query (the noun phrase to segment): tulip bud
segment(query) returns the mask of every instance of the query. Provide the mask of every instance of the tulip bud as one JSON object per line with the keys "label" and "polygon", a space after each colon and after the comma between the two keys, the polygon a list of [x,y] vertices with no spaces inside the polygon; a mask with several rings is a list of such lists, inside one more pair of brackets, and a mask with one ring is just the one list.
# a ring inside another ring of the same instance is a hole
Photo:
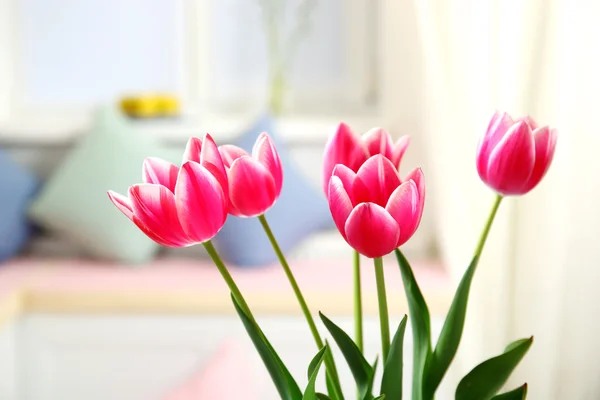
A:
{"label": "tulip bud", "polygon": [[394,145],[390,133],[381,128],[373,128],[361,136],[355,135],[347,124],[340,123],[326,144],[324,155],[323,176],[323,187],[326,195],[328,195],[329,181],[334,168],[337,164],[341,164],[356,172],[369,157],[377,154],[381,154],[392,162],[396,169],[398,169],[402,158],[409,144],[410,140],[409,136],[402,136]]}
{"label": "tulip bud", "polygon": [[183,247],[207,241],[213,238],[223,226],[227,215],[226,198],[223,186],[227,189],[227,178],[224,165],[213,139],[207,134],[203,140],[195,138],[190,139],[184,157],[184,163],[181,168],[157,158],[147,158],[143,165],[143,183],[130,186],[127,197],[109,190],[108,194],[110,199],[121,212],[136,224],[149,238],[162,245],[170,247]]}
{"label": "tulip bud", "polygon": [[266,133],[262,133],[258,138],[253,148],[252,155],[237,146],[229,145],[220,146],[219,150],[224,161],[229,183],[229,213],[241,217],[254,217],[263,214],[274,205],[281,192],[283,183],[283,171],[280,159],[276,149],[271,139]]}
{"label": "tulip bud", "polygon": [[496,112],[490,122],[488,128],[479,144],[477,154],[477,169],[480,177],[488,186],[501,195],[521,195],[530,191],[539,183],[546,173],[551,163],[554,153],[557,137],[557,131],[546,126],[538,127],[531,117],[525,117],[515,121],[506,113],[500,113]]}

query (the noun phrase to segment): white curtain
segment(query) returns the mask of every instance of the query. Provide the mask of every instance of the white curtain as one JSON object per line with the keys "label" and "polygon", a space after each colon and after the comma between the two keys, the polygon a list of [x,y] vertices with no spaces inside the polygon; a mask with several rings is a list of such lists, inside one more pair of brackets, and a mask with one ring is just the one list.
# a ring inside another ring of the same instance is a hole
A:
{"label": "white curtain", "polygon": [[597,311],[600,299],[600,214],[596,210],[600,205],[600,156],[600,129],[593,123],[599,109],[600,79],[600,3],[583,0],[404,0],[385,2],[383,24],[389,36],[384,51],[395,51],[395,56],[383,69],[384,79],[393,83],[388,95],[403,91],[411,93],[413,101],[408,105],[412,118],[392,117],[391,125],[410,129],[427,158],[425,164],[429,196],[428,212],[434,212],[441,253],[457,282],[469,261],[493,200],[493,195],[478,178],[475,167],[475,148],[495,108],[515,115],[530,114],[541,123],[557,127],[560,133],[555,161],[548,175],[539,187],[525,197],[505,199],[493,228],[473,284],[466,331],[456,364],[448,378],[448,387],[483,359],[500,353],[506,344],[521,337],[535,336],[534,344],[507,387],[529,382],[529,399],[600,399],[600,316]]}

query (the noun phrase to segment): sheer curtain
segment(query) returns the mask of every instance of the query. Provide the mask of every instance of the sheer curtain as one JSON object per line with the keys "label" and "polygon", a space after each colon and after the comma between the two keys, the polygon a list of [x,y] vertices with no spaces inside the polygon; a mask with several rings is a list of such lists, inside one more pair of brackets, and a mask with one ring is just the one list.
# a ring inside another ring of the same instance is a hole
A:
{"label": "sheer curtain", "polygon": [[[485,358],[499,354],[508,342],[534,334],[535,342],[508,386],[513,387],[529,381],[531,399],[600,399],[600,370],[596,366],[600,351],[600,318],[595,310],[600,302],[600,248],[600,213],[595,212],[600,200],[599,160],[597,153],[600,143],[599,129],[589,122],[598,111],[600,87],[600,49],[595,38],[600,37],[600,3],[565,0],[453,0],[403,0],[387,5],[385,27],[396,35],[385,46],[385,51],[397,51],[397,66],[383,76],[394,83],[396,91],[405,90],[413,94],[412,119],[404,122],[411,128],[427,158],[425,168],[429,186],[429,212],[435,212],[441,253],[457,282],[468,264],[494,196],[480,181],[475,170],[475,145],[494,109],[506,110],[515,115],[530,114],[542,123],[558,127],[560,134],[554,165],[541,185],[525,197],[504,199],[473,284],[465,336],[453,370],[448,379],[449,386]],[[403,29],[393,28],[393,21],[403,21]]]}

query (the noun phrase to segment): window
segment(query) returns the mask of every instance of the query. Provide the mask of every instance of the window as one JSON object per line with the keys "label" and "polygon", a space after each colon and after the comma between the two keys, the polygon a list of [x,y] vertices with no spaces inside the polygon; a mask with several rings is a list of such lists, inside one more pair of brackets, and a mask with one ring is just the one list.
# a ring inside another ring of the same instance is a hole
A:
{"label": "window", "polygon": [[12,111],[35,110],[65,112],[86,110],[100,103],[114,101],[124,94],[147,92],[172,92],[181,96],[186,112],[233,113],[247,111],[269,101],[272,78],[279,69],[270,67],[281,63],[268,61],[285,59],[289,62],[283,70],[284,108],[290,114],[348,113],[367,112],[377,106],[378,97],[377,72],[377,1],[360,0],[56,0],[15,0],[9,9],[14,18],[4,17],[12,23],[12,58],[1,62],[11,62],[13,86],[8,102]]}
{"label": "window", "polygon": [[19,16],[17,28],[18,58],[21,102],[36,108],[86,106],[101,102],[111,101],[125,93],[154,90],[165,91],[178,91],[182,86],[179,75],[182,65],[182,29],[181,1],[147,0],[61,0],[57,1],[35,0],[20,0],[18,12]]}

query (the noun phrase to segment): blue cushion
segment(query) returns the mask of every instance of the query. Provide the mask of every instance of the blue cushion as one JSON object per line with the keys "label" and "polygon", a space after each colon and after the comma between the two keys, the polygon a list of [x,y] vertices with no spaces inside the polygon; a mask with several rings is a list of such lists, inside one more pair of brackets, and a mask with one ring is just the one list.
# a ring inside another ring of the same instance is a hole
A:
{"label": "blue cushion", "polygon": [[[273,207],[266,213],[266,217],[279,244],[283,251],[287,252],[311,234],[320,230],[333,227],[333,223],[325,196],[320,192],[318,185],[314,185],[298,171],[286,149],[284,144],[275,131],[273,121],[269,115],[264,115],[252,127],[242,134],[234,144],[250,152],[260,132],[268,132],[278,149],[284,171],[284,181],[281,195]],[[230,215],[221,231],[213,241],[222,256],[226,261],[242,267],[263,266],[276,262],[277,258],[257,218],[239,218]]]}
{"label": "blue cushion", "polygon": [[32,227],[29,222],[27,216],[27,210],[31,199],[36,192],[39,186],[39,181],[34,175],[16,163],[4,152],[0,151],[0,261],[3,261],[17,254],[27,242],[32,231]]}

